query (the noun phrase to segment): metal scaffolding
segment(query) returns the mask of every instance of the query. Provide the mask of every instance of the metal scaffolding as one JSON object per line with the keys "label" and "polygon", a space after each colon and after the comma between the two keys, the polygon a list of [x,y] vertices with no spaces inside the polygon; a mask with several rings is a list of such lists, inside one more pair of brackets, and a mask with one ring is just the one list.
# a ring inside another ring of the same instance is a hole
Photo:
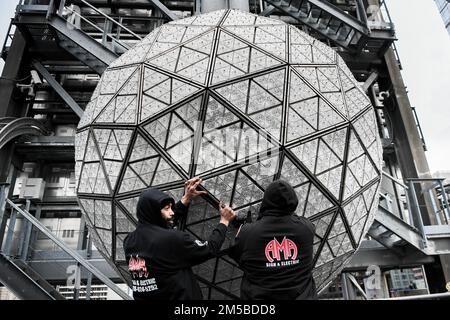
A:
{"label": "metal scaffolding", "polygon": [[[424,151],[424,138],[416,115],[409,101],[401,74],[401,64],[395,45],[395,31],[384,1],[372,0],[293,0],[206,1],[196,0],[173,1],[141,0],[132,1],[120,0],[20,0],[0,54],[6,63],[0,80],[0,245],[3,277],[16,274],[21,280],[20,285],[31,289],[25,292],[13,288],[19,297],[61,299],[53,286],[65,281],[69,265],[83,266],[79,279],[91,287],[93,274],[124,298],[128,297],[114,285],[122,280],[96,250],[91,251],[83,219],[79,220],[80,239],[72,249],[46,229],[42,219],[80,217],[80,209],[73,193],[53,195],[51,189],[64,188],[52,179],[63,166],[74,170],[74,136],[76,127],[101,75],[110,64],[154,29],[171,21],[230,6],[287,22],[336,49],[369,96],[376,111],[380,137],[383,142],[383,176],[381,183],[379,211],[366,239],[345,269],[341,279],[344,298],[368,297],[367,292],[351,273],[364,271],[376,263],[382,271],[417,265],[424,269],[430,293],[445,292],[445,283],[450,281],[450,217],[447,186],[443,185],[443,179],[432,179]],[[68,251],[70,257],[60,251],[38,249],[37,243],[42,232]],[[37,179],[32,186],[39,190],[39,179],[48,182],[41,185],[43,195],[31,196],[18,192],[20,183],[25,188],[31,179]],[[27,171],[22,168],[31,162],[36,164],[25,180],[22,176]],[[216,286],[226,297],[237,297]]]}

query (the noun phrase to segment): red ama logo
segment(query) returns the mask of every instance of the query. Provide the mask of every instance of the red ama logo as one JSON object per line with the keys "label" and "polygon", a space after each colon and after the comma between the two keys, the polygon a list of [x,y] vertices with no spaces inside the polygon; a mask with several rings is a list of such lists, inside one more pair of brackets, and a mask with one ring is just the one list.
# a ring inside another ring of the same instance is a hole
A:
{"label": "red ama logo", "polygon": [[280,244],[275,238],[268,243],[265,248],[265,255],[268,261],[272,262],[275,260],[281,261],[281,252],[283,252],[284,261],[289,259],[294,260],[297,258],[298,250],[296,244],[291,240],[285,237]]}
{"label": "red ama logo", "polygon": [[148,277],[148,273],[146,265],[144,259],[137,256],[134,258],[131,256],[128,264],[129,272],[139,277]]}

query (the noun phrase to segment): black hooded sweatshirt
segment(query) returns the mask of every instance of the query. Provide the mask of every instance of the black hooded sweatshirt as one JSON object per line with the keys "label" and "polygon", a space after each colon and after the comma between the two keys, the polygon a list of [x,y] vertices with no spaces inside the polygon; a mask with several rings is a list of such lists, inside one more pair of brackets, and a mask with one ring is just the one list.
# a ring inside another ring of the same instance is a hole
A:
{"label": "black hooded sweatshirt", "polygon": [[317,297],[314,281],[312,276],[314,225],[306,218],[293,215],[298,203],[298,199],[294,189],[286,182],[278,180],[271,183],[265,191],[257,222],[243,225],[235,240],[234,246],[230,248],[229,254],[240,266],[244,272],[241,288],[241,299],[278,299],[282,300],[295,299],[316,299]]}
{"label": "black hooded sweatshirt", "polygon": [[191,269],[192,266],[199,264],[217,255],[224,240],[227,228],[224,224],[219,223],[207,241],[200,241],[195,239],[188,233],[168,227],[161,215],[161,210],[167,203],[172,203],[172,207],[175,214],[175,223],[181,218],[186,216],[188,208],[180,201],[175,204],[174,199],[163,192],[155,189],[149,189],[141,194],[137,206],[137,212],[138,224],[136,230],[130,233],[124,240],[124,249],[129,271],[132,279],[133,296],[135,300],[145,300],[149,299],[162,300],[185,300],[202,299],[202,294],[197,281]]}

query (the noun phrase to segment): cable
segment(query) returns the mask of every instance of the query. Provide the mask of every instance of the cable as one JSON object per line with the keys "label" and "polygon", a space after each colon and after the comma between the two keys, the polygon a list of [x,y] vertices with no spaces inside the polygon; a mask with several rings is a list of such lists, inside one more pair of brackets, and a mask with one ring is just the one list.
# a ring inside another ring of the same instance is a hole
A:
{"label": "cable", "polygon": [[26,77],[21,79],[11,79],[6,77],[0,76],[0,79],[2,79],[14,82],[20,82],[25,80],[31,77],[31,74]]}

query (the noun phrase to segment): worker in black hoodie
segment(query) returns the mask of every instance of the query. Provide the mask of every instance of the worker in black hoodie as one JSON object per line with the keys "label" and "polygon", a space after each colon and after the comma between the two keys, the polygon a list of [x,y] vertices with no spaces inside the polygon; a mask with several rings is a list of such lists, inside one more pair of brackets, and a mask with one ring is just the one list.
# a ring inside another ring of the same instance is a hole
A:
{"label": "worker in black hoodie", "polygon": [[220,204],[220,222],[212,232],[207,241],[196,240],[190,234],[173,228],[179,219],[187,215],[188,206],[192,198],[207,193],[196,189],[202,180],[198,178],[194,178],[185,182],[185,192],[181,200],[175,203],[174,199],[165,193],[155,189],[150,189],[143,192],[140,197],[137,206],[137,212],[138,224],[136,230],[130,233],[124,240],[124,249],[132,282],[133,296],[135,300],[145,300],[149,299],[162,300],[183,300],[202,299],[202,294],[198,283],[191,269],[192,266],[202,263],[218,254],[223,243],[229,222],[236,217],[232,209]]}
{"label": "worker in black hoodie", "polygon": [[229,254],[239,265],[243,269],[244,273],[241,285],[241,299],[278,299],[282,300],[295,299],[316,299],[317,295],[312,274],[313,262],[313,240],[315,227],[308,219],[293,214],[298,204],[298,199],[294,189],[285,181],[278,180],[271,183],[265,191],[261,205],[258,220],[250,224],[244,224],[236,236],[235,243],[230,249]]}

